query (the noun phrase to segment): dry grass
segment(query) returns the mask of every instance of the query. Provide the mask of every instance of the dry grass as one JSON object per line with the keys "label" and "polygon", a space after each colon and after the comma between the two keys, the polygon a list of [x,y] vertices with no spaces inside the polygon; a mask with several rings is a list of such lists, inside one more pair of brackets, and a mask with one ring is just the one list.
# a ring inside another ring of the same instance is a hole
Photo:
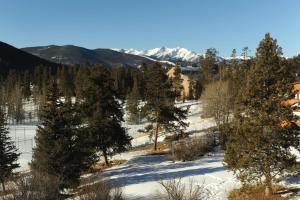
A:
{"label": "dry grass", "polygon": [[[150,153],[152,152],[153,154],[154,150],[153,152],[153,144],[148,144],[146,145],[140,146],[132,148],[131,151],[143,151]],[[154,151],[157,152],[161,152],[168,151],[170,147],[170,142],[164,141],[160,142],[158,142],[157,145],[157,151]]]}
{"label": "dry grass", "polygon": [[169,155],[169,150],[159,150],[155,151],[153,150],[149,150],[151,151],[147,151],[145,155]]}
{"label": "dry grass", "polygon": [[12,189],[6,189],[6,191],[0,191],[0,200],[1,198],[1,197],[12,193],[16,191]]}
{"label": "dry grass", "polygon": [[85,173],[93,173],[100,172],[108,168],[110,168],[114,166],[117,166],[123,164],[127,162],[127,160],[111,160],[110,163],[109,167],[108,165],[107,167],[105,163],[97,163],[91,166],[87,172]]}
{"label": "dry grass", "polygon": [[177,160],[182,161],[191,161],[197,159],[210,151],[214,148],[215,144],[214,137],[209,135],[208,135],[204,137],[192,138],[181,140],[177,142],[174,142],[172,146],[171,153],[173,161]]}
{"label": "dry grass", "polygon": [[45,174],[40,174],[36,173],[34,174],[29,176],[25,176],[14,178],[16,179],[11,180],[11,187],[12,189],[10,194],[6,196],[1,198],[1,200],[50,200],[54,199],[56,200],[63,199],[63,197],[59,192],[59,182],[58,178],[49,176]]}
{"label": "dry grass", "polygon": [[274,194],[268,197],[265,196],[265,187],[263,186],[250,186],[246,188],[236,189],[233,190],[229,193],[228,200],[287,200],[290,198],[283,197],[276,193],[283,189],[283,187],[279,185],[274,185],[273,188]]}
{"label": "dry grass", "polygon": [[208,191],[204,188],[204,184],[198,184],[192,179],[189,180],[188,183],[184,183],[181,179],[170,179],[172,180],[162,181],[158,183],[162,186],[162,192],[158,193],[155,197],[154,199],[165,200],[202,200],[206,199],[209,195],[209,191]]}
{"label": "dry grass", "polygon": [[293,167],[292,170],[294,172],[298,172],[300,176],[300,163],[296,163]]}
{"label": "dry grass", "polygon": [[118,187],[114,187],[104,179],[103,178],[99,178],[101,179],[88,184],[87,185],[85,181],[85,185],[81,186],[79,194],[77,199],[82,200],[121,200],[123,199],[122,194],[122,190]]}

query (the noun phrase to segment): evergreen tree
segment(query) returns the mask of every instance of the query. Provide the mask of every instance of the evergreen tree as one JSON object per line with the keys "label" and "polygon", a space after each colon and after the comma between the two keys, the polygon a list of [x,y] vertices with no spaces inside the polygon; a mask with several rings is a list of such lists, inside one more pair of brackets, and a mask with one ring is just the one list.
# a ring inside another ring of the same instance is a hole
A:
{"label": "evergreen tree", "polygon": [[200,80],[196,80],[194,84],[193,83],[194,89],[194,97],[197,101],[199,99],[202,93],[203,87]]}
{"label": "evergreen tree", "polygon": [[136,124],[140,122],[141,112],[139,108],[139,99],[140,97],[138,83],[138,79],[136,75],[134,78],[134,85],[132,89],[127,98],[126,107],[127,112],[129,117],[128,118],[129,122]]}
{"label": "evergreen tree", "polygon": [[118,93],[119,98],[124,99],[125,99],[127,91],[126,81],[127,75],[126,71],[124,67],[113,67],[111,70],[110,76],[113,81],[113,85],[114,85],[113,89]]}
{"label": "evergreen tree", "polygon": [[12,116],[11,116],[13,121],[14,120],[17,124],[22,122],[25,118],[25,111],[23,107],[23,100],[22,89],[20,85],[16,83],[14,91],[12,91],[11,96],[12,101],[11,102],[13,107]]}
{"label": "evergreen tree", "polygon": [[192,80],[191,79],[189,83],[189,87],[188,90],[189,88],[188,95],[188,100],[193,100],[194,99],[194,95],[195,91],[194,90],[194,86],[195,82]]}
{"label": "evergreen tree", "polygon": [[75,83],[75,90],[76,102],[79,99],[83,99],[84,97],[84,85],[85,85],[89,75],[89,72],[88,67],[91,67],[89,66],[84,66],[86,67],[80,66],[77,72],[76,71]]}
{"label": "evergreen tree", "polygon": [[74,89],[72,75],[70,71],[70,67],[62,67],[59,74],[58,78],[59,80],[59,84],[62,92],[64,96],[67,100],[71,100],[69,99],[74,95],[73,93]]}
{"label": "evergreen tree", "polygon": [[157,150],[157,140],[159,135],[159,131],[163,128],[165,132],[172,132],[178,134],[183,134],[183,130],[187,127],[187,123],[182,120],[186,119],[188,110],[184,110],[175,106],[175,99],[177,96],[176,92],[172,89],[172,85],[166,73],[168,73],[162,67],[159,63],[156,63],[148,69],[146,75],[146,104],[144,108],[148,116],[149,121],[152,122],[154,128],[153,132],[154,138],[154,150]]}
{"label": "evergreen tree", "polygon": [[176,65],[175,69],[174,67],[174,73],[172,79],[172,85],[177,97],[177,100],[179,100],[179,99],[182,94],[181,95],[183,88],[183,84],[182,86],[183,79],[181,77],[181,69],[179,65]]}
{"label": "evergreen tree", "polygon": [[0,181],[2,185],[3,191],[5,191],[5,183],[9,177],[11,177],[13,173],[13,170],[19,167],[19,165],[17,162],[18,158],[20,154],[18,153],[16,148],[14,144],[9,136],[8,128],[6,126],[6,120],[5,115],[2,109],[0,109]]}
{"label": "evergreen tree", "polygon": [[266,189],[266,196],[272,192],[272,182],[279,176],[290,166],[295,162],[295,157],[291,155],[289,148],[292,146],[299,147],[299,128],[291,123],[297,118],[293,115],[291,107],[283,106],[283,102],[294,97],[293,86],[293,76],[290,69],[283,64],[282,59],[282,52],[275,39],[271,38],[269,34],[266,34],[264,39],[260,43],[257,52],[254,66],[251,68],[244,88],[241,89],[238,109],[236,112],[234,121],[227,134],[228,139],[226,147],[225,158],[228,167],[234,171],[243,184],[247,184],[264,182]]}
{"label": "evergreen tree", "polygon": [[140,68],[139,68],[137,72],[138,72],[138,77],[140,77],[139,83],[140,87],[140,94],[141,100],[145,100],[145,88],[146,86],[145,73],[147,69],[146,65],[144,64],[142,64]]}
{"label": "evergreen tree", "polygon": [[106,165],[109,165],[108,156],[112,155],[112,154],[121,152],[127,149],[130,145],[131,137],[127,133],[125,129],[120,125],[123,120],[123,115],[121,105],[119,102],[117,94],[114,88],[113,81],[110,77],[108,69],[101,67],[93,67],[86,83],[84,91],[84,97],[83,109],[86,113],[88,126],[96,148],[101,151],[104,157]]}
{"label": "evergreen tree", "polygon": [[93,153],[89,148],[86,141],[86,135],[84,135],[80,123],[81,125],[80,117],[76,111],[76,107],[69,102],[63,103],[60,99],[61,96],[57,84],[54,82],[49,85],[46,97],[46,102],[40,114],[40,119],[42,123],[37,129],[37,133],[35,138],[36,146],[33,150],[33,156],[31,166],[34,173],[45,174],[51,177],[56,177],[59,181],[59,188],[70,188],[78,185],[81,172],[85,169],[87,169],[94,160]]}
{"label": "evergreen tree", "polygon": [[216,75],[218,74],[218,70],[217,57],[217,50],[213,48],[209,48],[211,49],[207,49],[207,50],[204,57],[200,61],[200,70],[202,74],[203,84],[205,85],[211,82],[216,79]]}
{"label": "evergreen tree", "polygon": [[31,94],[31,87],[30,89],[31,84],[29,71],[25,71],[23,75],[22,82],[22,92],[23,96],[27,99],[29,99],[29,98]]}
{"label": "evergreen tree", "polygon": [[249,49],[248,47],[244,47],[242,50],[242,54],[241,55],[245,61],[248,57]]}

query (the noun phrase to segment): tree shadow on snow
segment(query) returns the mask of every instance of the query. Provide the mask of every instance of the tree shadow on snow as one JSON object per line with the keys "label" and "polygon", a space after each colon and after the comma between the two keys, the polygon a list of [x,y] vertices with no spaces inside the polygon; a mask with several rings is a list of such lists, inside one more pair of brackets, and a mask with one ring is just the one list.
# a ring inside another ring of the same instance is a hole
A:
{"label": "tree shadow on snow", "polygon": [[204,175],[208,173],[212,173],[221,171],[225,170],[223,166],[213,167],[202,167],[206,163],[218,162],[222,161],[222,154],[217,154],[212,157],[206,157],[202,159],[196,161],[186,162],[179,162],[173,163],[169,160],[167,156],[163,155],[148,155],[138,156],[129,161],[126,166],[114,169],[110,169],[105,171],[100,174],[105,177],[110,178],[111,183],[122,186],[127,185],[143,183],[147,182],[163,180],[175,178],[181,178],[199,175]]}

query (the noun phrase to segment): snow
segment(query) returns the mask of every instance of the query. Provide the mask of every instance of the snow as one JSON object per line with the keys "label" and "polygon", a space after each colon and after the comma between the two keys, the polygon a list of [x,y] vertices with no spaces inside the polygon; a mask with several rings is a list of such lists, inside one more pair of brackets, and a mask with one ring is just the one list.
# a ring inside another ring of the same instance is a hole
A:
{"label": "snow", "polygon": [[235,57],[225,57],[226,60],[231,60],[235,59],[240,60],[249,60],[252,58],[249,56],[237,56]]}
{"label": "snow", "polygon": [[[191,179],[198,184],[203,185],[211,193],[206,199],[220,200],[227,199],[228,192],[234,188],[239,187],[240,183],[236,180],[232,172],[227,170],[223,164],[223,159],[224,155],[221,150],[217,149],[216,150],[195,161],[187,162],[172,162],[168,155],[147,155],[142,151],[131,151],[120,154],[114,156],[113,159],[124,159],[129,162],[111,168],[99,173],[85,175],[81,178],[106,176],[113,184],[121,185],[125,199],[151,199],[162,189],[158,181],[176,178],[181,178],[182,182],[187,182]],[[28,170],[32,155],[32,149],[35,145],[34,138],[37,126],[35,125],[10,125],[9,130],[11,138],[16,142],[16,145],[22,154],[21,154],[19,162],[21,166],[20,171]],[[215,122],[210,118],[205,119],[201,117],[202,109],[202,105],[201,101],[186,101],[185,103],[177,102],[176,106],[184,108],[189,107],[189,113],[186,121],[189,125],[186,131],[193,136],[197,136],[207,134],[207,129],[211,127],[215,126]],[[138,131],[148,125],[146,121],[138,125],[131,125],[124,121],[123,126],[128,129],[128,134],[133,137],[132,146],[134,147],[152,143],[147,134]],[[299,179],[289,178],[281,183],[298,187],[300,186]],[[300,159],[300,153],[295,149],[291,149],[292,152]],[[165,136],[160,136],[159,141],[163,140]]]}
{"label": "snow", "polygon": [[176,179],[181,178],[185,183],[192,179],[194,182],[204,186],[210,193],[209,199],[219,200],[220,199],[226,199],[228,191],[240,185],[235,179],[233,173],[225,169],[222,163],[223,159],[223,153],[218,150],[198,160],[189,162],[172,162],[168,156],[164,155],[134,155],[125,153],[117,157],[130,160],[126,164],[106,170],[104,172],[97,174],[92,174],[93,177],[98,176],[106,177],[114,184],[122,186],[123,193],[126,199],[134,199],[138,198],[145,199],[150,199],[155,195],[156,191],[161,189],[158,181],[176,178]]}
{"label": "snow", "polygon": [[[111,49],[113,50],[124,53],[136,55],[145,57],[150,59],[153,58],[160,60],[168,60],[175,61],[177,60],[190,62],[194,62],[194,63],[199,61],[200,57],[205,57],[205,54],[203,54],[188,50],[188,49],[180,47],[170,48],[164,47],[160,47],[162,48],[155,48],[146,50],[126,49]],[[218,62],[220,62],[225,59],[226,60],[232,60],[233,58],[234,57],[217,57]],[[252,58],[248,56],[246,57],[242,56],[238,56],[234,58],[236,59],[241,60],[248,60]]]}
{"label": "snow", "polygon": [[125,53],[142,56],[145,56],[158,59],[161,60],[179,60],[193,62],[199,61],[198,60],[202,54],[197,53],[192,51],[190,51],[185,48],[178,47],[174,48],[160,47],[162,48],[157,48],[141,51],[133,49],[113,49],[113,50]]}
{"label": "snow", "polygon": [[[210,199],[226,199],[227,193],[229,191],[233,188],[239,186],[232,173],[226,170],[223,165],[223,153],[219,151],[214,152],[198,160],[190,162],[171,162],[168,155],[145,155],[145,152],[139,151],[132,152],[127,152],[113,157],[113,159],[125,159],[129,161],[126,164],[112,168],[98,174],[89,174],[94,177],[101,176],[107,177],[113,184],[121,185],[126,199],[152,199],[161,188],[158,181],[162,180],[166,180],[174,178],[181,178],[183,182],[187,182],[192,178],[197,184],[204,184],[205,188],[208,189],[211,195]],[[201,119],[201,102],[197,101],[189,101],[184,103],[178,102],[176,106],[183,107],[189,107],[189,113],[187,121],[190,124],[186,131],[194,135],[205,134],[205,129],[209,128],[215,125],[212,119]],[[142,125],[126,125],[129,130],[129,134],[135,138],[132,140],[133,146],[137,146],[149,143],[149,137],[143,133],[137,133],[137,130],[142,128]],[[161,136],[158,141],[163,141],[164,136]]]}
{"label": "snow", "polygon": [[292,155],[296,156],[296,161],[299,162],[300,162],[300,152],[296,149],[293,147],[291,147],[291,151]]}
{"label": "snow", "polygon": [[160,63],[174,66],[177,65],[173,62],[167,61],[162,60],[158,62],[160,62]]}
{"label": "snow", "polygon": [[9,128],[9,135],[12,139],[14,141],[19,153],[21,153],[20,156],[18,163],[20,164],[20,169],[19,167],[18,171],[25,171],[29,169],[29,165],[27,164],[31,161],[32,155],[32,149],[35,145],[35,142],[34,137],[36,133],[36,130],[37,126],[33,125],[10,125]]}

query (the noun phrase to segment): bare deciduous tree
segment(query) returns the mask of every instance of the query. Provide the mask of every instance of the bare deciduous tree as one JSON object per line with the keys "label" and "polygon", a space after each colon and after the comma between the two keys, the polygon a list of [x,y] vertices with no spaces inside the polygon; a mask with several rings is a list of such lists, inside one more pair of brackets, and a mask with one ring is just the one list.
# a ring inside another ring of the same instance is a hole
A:
{"label": "bare deciduous tree", "polygon": [[228,123],[230,119],[230,115],[233,109],[232,94],[230,90],[229,83],[226,81],[217,81],[207,85],[201,97],[203,104],[203,114],[210,117],[213,117],[215,121],[218,128],[219,130],[221,126],[221,125],[226,124]]}

